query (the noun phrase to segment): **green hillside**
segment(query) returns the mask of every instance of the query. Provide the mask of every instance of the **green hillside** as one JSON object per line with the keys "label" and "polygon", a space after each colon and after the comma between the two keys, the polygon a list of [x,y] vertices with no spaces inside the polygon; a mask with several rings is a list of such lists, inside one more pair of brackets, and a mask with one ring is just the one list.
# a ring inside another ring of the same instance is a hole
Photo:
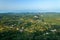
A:
{"label": "green hillside", "polygon": [[60,13],[56,13],[50,12],[52,13],[46,12],[48,13],[0,13],[0,40],[60,40]]}

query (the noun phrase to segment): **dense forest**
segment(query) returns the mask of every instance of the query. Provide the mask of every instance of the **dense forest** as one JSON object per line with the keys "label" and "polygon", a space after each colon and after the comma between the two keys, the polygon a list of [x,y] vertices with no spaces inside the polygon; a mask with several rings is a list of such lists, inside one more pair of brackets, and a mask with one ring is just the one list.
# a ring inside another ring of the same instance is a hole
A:
{"label": "dense forest", "polygon": [[51,12],[47,12],[43,13],[44,12],[38,13],[40,12],[35,13],[31,13],[27,12],[28,13],[0,13],[0,40],[60,40],[60,13]]}

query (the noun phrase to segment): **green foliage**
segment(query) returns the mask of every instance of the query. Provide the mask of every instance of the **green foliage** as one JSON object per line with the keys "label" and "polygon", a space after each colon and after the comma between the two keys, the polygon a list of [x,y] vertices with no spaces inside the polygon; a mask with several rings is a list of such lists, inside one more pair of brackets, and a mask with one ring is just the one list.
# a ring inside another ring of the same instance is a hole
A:
{"label": "green foliage", "polygon": [[37,13],[39,14],[35,13],[28,13],[30,14],[26,13],[27,14],[23,13],[19,14],[20,13],[16,14],[11,13],[13,14],[9,14],[5,13],[7,14],[0,14],[0,40],[60,40],[60,14],[59,13],[55,14],[57,13],[53,14],[54,13],[50,14],[52,13],[45,13],[47,14],[41,13],[42,14]]}

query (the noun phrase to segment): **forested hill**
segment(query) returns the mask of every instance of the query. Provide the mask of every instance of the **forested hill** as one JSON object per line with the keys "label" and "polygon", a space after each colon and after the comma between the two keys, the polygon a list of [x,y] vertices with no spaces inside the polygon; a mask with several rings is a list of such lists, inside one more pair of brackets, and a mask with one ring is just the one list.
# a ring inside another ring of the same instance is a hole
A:
{"label": "forested hill", "polygon": [[0,40],[60,40],[60,13],[46,12],[48,13],[44,12],[46,13],[38,13],[40,12],[35,13],[31,13],[27,12],[28,13],[0,13]]}

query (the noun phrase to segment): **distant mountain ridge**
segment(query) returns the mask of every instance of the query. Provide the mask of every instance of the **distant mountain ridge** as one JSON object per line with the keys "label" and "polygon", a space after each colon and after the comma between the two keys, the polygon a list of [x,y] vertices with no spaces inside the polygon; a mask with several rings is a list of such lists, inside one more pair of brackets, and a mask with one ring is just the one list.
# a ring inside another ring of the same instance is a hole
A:
{"label": "distant mountain ridge", "polygon": [[17,13],[26,12],[55,12],[57,11],[52,11],[40,10],[0,10],[0,13],[11,13],[9,12],[13,13]]}

